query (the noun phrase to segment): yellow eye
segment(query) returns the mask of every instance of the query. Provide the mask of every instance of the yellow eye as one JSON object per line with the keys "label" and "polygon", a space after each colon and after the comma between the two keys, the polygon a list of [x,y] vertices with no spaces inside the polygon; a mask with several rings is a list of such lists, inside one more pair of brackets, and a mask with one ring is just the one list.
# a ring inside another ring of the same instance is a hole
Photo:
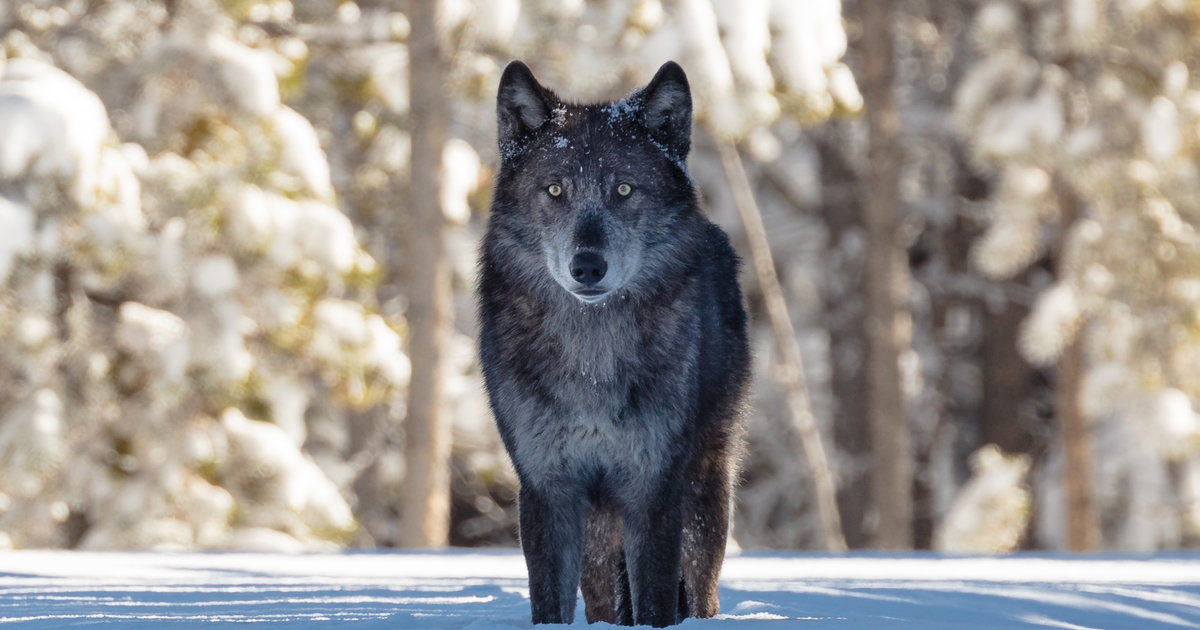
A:
{"label": "yellow eye", "polygon": [[563,192],[561,186],[557,184],[551,184],[547,189],[547,191],[551,196],[556,197],[560,196]]}
{"label": "yellow eye", "polygon": [[617,190],[618,194],[622,196],[627,196],[631,193],[632,189],[630,185],[626,183],[622,183],[618,185]]}

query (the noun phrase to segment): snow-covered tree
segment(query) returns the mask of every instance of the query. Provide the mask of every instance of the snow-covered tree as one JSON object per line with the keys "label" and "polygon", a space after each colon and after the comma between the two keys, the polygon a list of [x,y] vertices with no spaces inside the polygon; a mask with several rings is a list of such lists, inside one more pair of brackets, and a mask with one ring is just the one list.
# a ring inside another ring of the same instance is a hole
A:
{"label": "snow-covered tree", "polygon": [[87,5],[26,2],[2,18],[12,22],[0,51],[0,214],[4,235],[0,309],[0,527],[7,545],[294,547],[348,542],[358,527],[343,492],[352,472],[346,463],[320,465],[303,449],[310,431],[342,418],[336,410],[386,405],[405,387],[411,370],[395,330],[403,321],[384,319],[370,296],[380,270],[356,239],[354,226],[338,207],[328,163],[312,124],[282,101],[280,85],[302,65],[305,54],[284,40],[254,40],[217,6],[198,1],[173,6],[114,4],[86,14]]}
{"label": "snow-covered tree", "polygon": [[[1068,479],[1082,480],[1082,487],[1065,491],[1075,505],[1095,492],[1103,545],[1139,549],[1177,546],[1200,535],[1196,512],[1200,471],[1200,429],[1193,406],[1200,397],[1200,380],[1195,369],[1200,348],[1200,291],[1196,291],[1200,255],[1197,159],[1200,155],[1200,82],[1195,75],[1200,52],[1195,35],[1200,19],[1192,3],[1089,0],[1061,3],[1007,0],[987,3],[978,13],[973,36],[982,54],[957,91],[956,115],[977,161],[994,171],[998,182],[992,201],[991,224],[972,254],[978,268],[995,279],[1013,276],[1052,248],[1057,272],[1053,284],[1041,293],[1021,332],[1020,349],[1030,361],[1045,364],[1060,360],[1060,415],[1076,405],[1087,426],[1074,434],[1095,445],[1094,471],[1074,471]],[[1061,483],[1061,450],[1065,445],[1068,468],[1088,458],[1072,458],[1073,443],[1059,444],[1040,481],[1038,538],[1051,547],[1077,544],[1088,528],[1086,521],[1066,536]],[[1076,388],[1069,377],[1076,363],[1080,374]],[[1139,439],[1116,439],[1133,431]],[[1128,447],[1137,442],[1136,458]]]}

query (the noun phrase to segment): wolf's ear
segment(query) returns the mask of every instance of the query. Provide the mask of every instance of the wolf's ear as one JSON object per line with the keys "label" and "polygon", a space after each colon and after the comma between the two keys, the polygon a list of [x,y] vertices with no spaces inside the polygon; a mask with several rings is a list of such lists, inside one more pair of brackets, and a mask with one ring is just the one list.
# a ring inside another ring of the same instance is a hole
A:
{"label": "wolf's ear", "polygon": [[648,85],[633,96],[641,101],[642,109],[642,122],[653,138],[671,152],[674,159],[685,159],[689,151],[692,116],[692,104],[689,85],[684,71],[675,61],[668,61],[662,65]]}
{"label": "wolf's ear", "polygon": [[539,84],[528,67],[520,61],[511,61],[505,69],[501,77],[497,97],[498,140],[502,148],[507,144],[520,141],[524,136],[540,127],[549,119],[557,101],[554,94]]}

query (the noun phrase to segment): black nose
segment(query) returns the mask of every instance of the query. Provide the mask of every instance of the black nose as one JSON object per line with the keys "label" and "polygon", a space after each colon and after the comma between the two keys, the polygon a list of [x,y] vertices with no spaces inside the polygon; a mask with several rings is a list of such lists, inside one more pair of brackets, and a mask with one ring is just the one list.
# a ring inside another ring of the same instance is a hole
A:
{"label": "black nose", "polygon": [[596,252],[585,251],[575,255],[570,264],[570,271],[573,278],[577,281],[587,286],[595,285],[605,276],[607,269],[607,264],[603,257]]}

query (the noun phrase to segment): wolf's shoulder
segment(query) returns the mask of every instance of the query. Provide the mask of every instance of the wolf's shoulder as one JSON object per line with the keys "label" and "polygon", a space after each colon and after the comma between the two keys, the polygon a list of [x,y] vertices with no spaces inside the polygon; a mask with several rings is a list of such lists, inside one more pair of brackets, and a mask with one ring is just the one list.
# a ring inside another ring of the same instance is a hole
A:
{"label": "wolf's shoulder", "polygon": [[732,244],[731,239],[726,231],[716,224],[704,218],[702,228],[702,237],[701,241],[706,261],[711,263],[711,267],[729,268],[735,275],[740,267],[741,261]]}

